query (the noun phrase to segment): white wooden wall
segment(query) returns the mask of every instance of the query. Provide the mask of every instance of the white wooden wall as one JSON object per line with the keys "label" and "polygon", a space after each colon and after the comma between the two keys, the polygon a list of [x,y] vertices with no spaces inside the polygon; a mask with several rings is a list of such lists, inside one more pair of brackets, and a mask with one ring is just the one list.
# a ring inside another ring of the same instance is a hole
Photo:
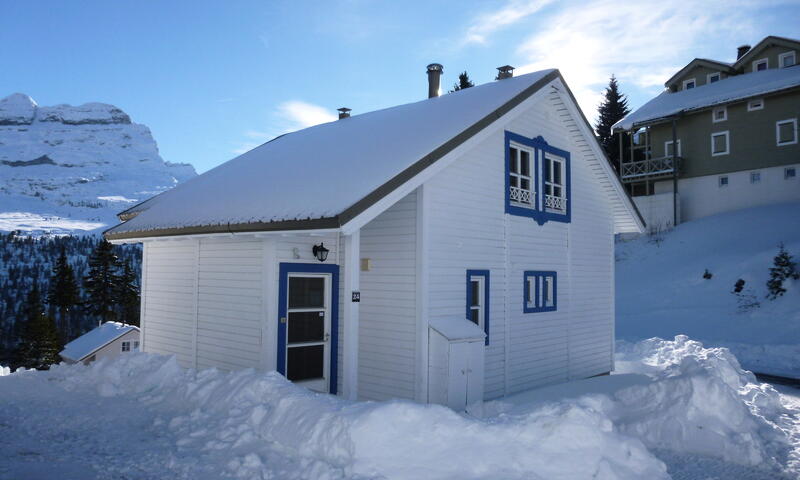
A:
{"label": "white wooden wall", "polygon": [[360,276],[361,297],[359,335],[359,398],[374,400],[393,398],[415,399],[416,329],[416,193],[412,193],[401,200],[363,227],[361,231],[361,259],[369,258],[371,263],[370,271],[361,271]]}

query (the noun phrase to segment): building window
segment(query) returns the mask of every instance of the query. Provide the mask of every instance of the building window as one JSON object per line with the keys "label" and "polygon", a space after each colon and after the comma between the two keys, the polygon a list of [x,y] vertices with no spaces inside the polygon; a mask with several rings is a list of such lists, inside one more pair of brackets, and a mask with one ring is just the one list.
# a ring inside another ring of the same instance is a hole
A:
{"label": "building window", "polygon": [[509,197],[511,202],[516,205],[529,208],[533,208],[536,193],[533,189],[533,184],[531,162],[534,152],[515,146],[509,146]]}
{"label": "building window", "polygon": [[524,313],[540,312],[557,311],[557,273],[554,271],[526,271],[524,274],[524,302],[523,309]]}
{"label": "building window", "polygon": [[697,79],[693,78],[692,79],[684,80],[683,85],[683,89],[686,90],[695,88],[696,84],[696,80]]}
{"label": "building window", "polygon": [[779,68],[784,68],[794,66],[796,63],[796,55],[794,51],[791,51],[780,54],[778,57]]}
{"label": "building window", "polygon": [[777,146],[782,146],[795,144],[798,142],[797,119],[789,119],[776,122],[776,140]]}
{"label": "building window", "polygon": [[547,209],[562,213],[566,210],[567,199],[565,193],[564,179],[565,175],[564,159],[555,156],[545,152],[544,157],[544,204]]}
{"label": "building window", "polygon": [[729,180],[728,176],[720,176],[718,179],[718,184],[720,188],[721,188],[725,187],[729,185]]}
{"label": "building window", "polygon": [[729,154],[729,131],[711,133],[711,152],[712,156],[716,156],[725,155]]}
{"label": "building window", "polygon": [[750,182],[751,184],[755,184],[760,183],[761,179],[761,175],[760,172],[751,172],[750,175]]}
{"label": "building window", "polygon": [[721,78],[721,76],[720,72],[716,72],[707,75],[707,83],[710,84],[718,82]]}
{"label": "building window", "polygon": [[712,117],[713,123],[718,123],[727,120],[727,107],[723,106],[719,107],[713,109],[712,113]]}
{"label": "building window", "polygon": [[796,178],[796,168],[794,167],[788,167],[784,169],[784,178],[788,180],[789,179]]}
{"label": "building window", "polygon": [[754,61],[752,64],[753,68],[753,72],[762,71],[767,69],[768,67],[768,58],[765,58]]}
{"label": "building window", "polygon": [[129,352],[130,350],[130,346],[131,346],[129,341],[126,341],[121,343],[121,348],[122,352]]}
{"label": "building window", "polygon": [[[673,141],[669,140],[664,142],[665,157],[672,157],[673,155],[672,147]],[[678,145],[677,150],[677,156],[681,157],[682,153],[682,146],[681,141],[682,140],[678,139],[677,144]]]}
{"label": "building window", "polygon": [[749,111],[762,110],[764,107],[764,100],[762,99],[755,99],[750,101],[749,100],[747,110]]}
{"label": "building window", "polygon": [[569,223],[571,219],[570,153],[549,145],[542,137],[528,138],[521,135],[505,131],[506,185],[505,213],[531,218],[540,225],[550,221]]}
{"label": "building window", "polygon": [[489,346],[489,295],[490,291],[489,284],[489,270],[467,270],[466,275],[467,282],[466,301],[466,309],[467,319],[473,322],[486,332],[485,344]]}
{"label": "building window", "polygon": [[134,341],[133,344],[133,348],[138,351],[140,343],[139,341]]}

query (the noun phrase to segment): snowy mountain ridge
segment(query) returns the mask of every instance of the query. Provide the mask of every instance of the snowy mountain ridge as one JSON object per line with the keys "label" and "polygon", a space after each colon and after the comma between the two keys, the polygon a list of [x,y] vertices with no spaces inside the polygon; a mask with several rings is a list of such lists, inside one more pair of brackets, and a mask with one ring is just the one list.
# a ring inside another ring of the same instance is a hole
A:
{"label": "snowy mountain ridge", "polygon": [[16,93],[0,100],[0,230],[21,230],[32,234],[51,233],[56,234],[85,232],[105,228],[116,223],[116,213],[135,203],[159,193],[197,175],[192,165],[164,162],[148,127],[131,121],[129,115],[116,106],[100,103],[88,103],[78,106],[64,105],[40,106],[28,95]]}

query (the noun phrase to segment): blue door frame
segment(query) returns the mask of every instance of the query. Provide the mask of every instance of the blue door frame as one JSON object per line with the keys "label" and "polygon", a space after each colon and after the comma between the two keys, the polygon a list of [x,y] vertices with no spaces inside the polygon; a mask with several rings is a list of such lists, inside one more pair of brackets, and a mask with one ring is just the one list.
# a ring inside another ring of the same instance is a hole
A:
{"label": "blue door frame", "polygon": [[329,376],[329,393],[336,394],[338,379],[337,371],[338,365],[338,323],[339,295],[338,288],[339,266],[330,264],[284,263],[279,264],[279,290],[277,371],[286,376],[286,346],[287,324],[279,320],[287,317],[288,286],[288,274],[303,273],[322,273],[331,275],[331,296],[330,300],[331,308],[330,356],[329,363],[330,367]]}

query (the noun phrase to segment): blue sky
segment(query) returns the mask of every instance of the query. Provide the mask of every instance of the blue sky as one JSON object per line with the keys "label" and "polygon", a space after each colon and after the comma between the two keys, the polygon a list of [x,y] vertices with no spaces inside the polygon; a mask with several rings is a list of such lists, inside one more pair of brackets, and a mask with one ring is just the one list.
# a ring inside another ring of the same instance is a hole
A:
{"label": "blue sky", "polygon": [[36,1],[0,3],[0,97],[19,91],[30,95],[41,105],[98,101],[117,105],[152,130],[164,160],[193,163],[201,173],[281,133],[335,118],[335,109],[345,105],[357,113],[423,99],[427,93],[425,66],[434,61],[445,66],[444,86],[449,88],[464,69],[477,84],[494,80],[495,67],[510,63],[521,73],[552,67],[560,68],[589,118],[594,118],[599,97],[612,72],[617,75],[634,108],[662,90],[665,79],[696,56],[733,61],[738,44],[753,44],[769,34],[800,38],[800,0],[764,2],[742,1],[669,2],[645,0],[626,2],[604,0],[582,1],[363,1],[326,2],[206,1],[84,1],[78,2]]}

